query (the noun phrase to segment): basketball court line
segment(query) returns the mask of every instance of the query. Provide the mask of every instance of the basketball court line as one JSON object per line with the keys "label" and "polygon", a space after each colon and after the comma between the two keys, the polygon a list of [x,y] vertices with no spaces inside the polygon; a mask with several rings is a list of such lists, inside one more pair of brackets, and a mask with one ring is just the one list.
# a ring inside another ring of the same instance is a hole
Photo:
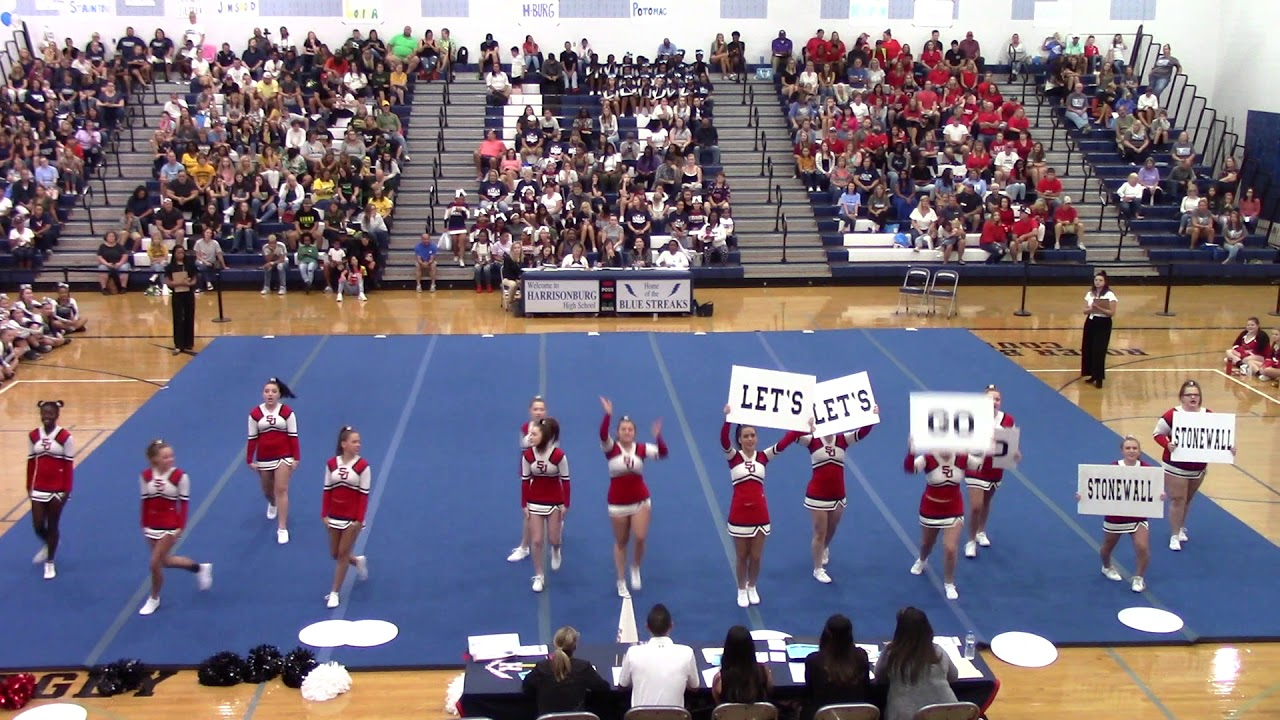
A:
{"label": "basketball court line", "polygon": [[1280,400],[1260,390],[1229,374],[1218,368],[1214,368],[1213,372],[1260,396],[1273,403],[1280,405]]}

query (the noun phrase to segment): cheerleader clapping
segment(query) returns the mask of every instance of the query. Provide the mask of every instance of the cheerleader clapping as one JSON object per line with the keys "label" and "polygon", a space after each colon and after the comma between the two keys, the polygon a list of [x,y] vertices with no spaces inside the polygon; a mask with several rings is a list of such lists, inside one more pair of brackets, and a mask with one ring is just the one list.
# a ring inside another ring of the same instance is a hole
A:
{"label": "cheerleader clapping", "polygon": [[348,425],[339,432],[336,456],[328,460],[325,473],[322,514],[328,533],[330,553],[336,564],[332,588],[326,598],[327,608],[336,608],[340,605],[339,591],[345,579],[348,567],[356,567],[358,578],[363,582],[368,576],[366,556],[351,556],[352,549],[364,525],[371,483],[371,471],[369,463],[360,456],[361,435]]}
{"label": "cheerleader clapping", "polygon": [[529,438],[531,445],[523,451],[521,479],[527,486],[527,511],[530,516],[530,541],[535,574],[532,580],[532,591],[541,592],[545,586],[543,547],[548,542],[551,546],[550,570],[558,570],[562,563],[561,546],[564,515],[570,504],[570,478],[567,456],[557,445],[559,437],[559,424],[554,418],[546,417],[529,425]]}
{"label": "cheerleader clapping", "polygon": [[613,551],[618,596],[626,598],[629,594],[623,571],[626,564],[628,543],[634,535],[633,559],[630,568],[631,589],[639,591],[641,587],[640,566],[643,558],[651,514],[650,494],[643,477],[645,459],[665,459],[669,452],[661,434],[661,420],[654,421],[652,428],[655,443],[637,443],[635,422],[624,416],[618,423],[616,440],[609,434],[613,409],[611,401],[601,396],[604,415],[600,428],[601,445],[607,459],[610,482],[607,498],[608,510],[615,540]]}

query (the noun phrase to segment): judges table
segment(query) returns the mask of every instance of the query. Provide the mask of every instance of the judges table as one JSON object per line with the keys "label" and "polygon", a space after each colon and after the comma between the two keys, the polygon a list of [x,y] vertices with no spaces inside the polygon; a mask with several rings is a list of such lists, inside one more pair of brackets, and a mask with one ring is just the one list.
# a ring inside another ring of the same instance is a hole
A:
{"label": "judges table", "polygon": [[693,274],[687,270],[651,269],[622,269],[572,270],[549,268],[528,269],[521,274],[523,311],[527,315],[584,314],[689,314],[693,312]]}
{"label": "judges table", "polygon": [[[463,717],[482,717],[494,720],[532,720],[537,716],[533,699],[523,694],[521,680],[529,670],[546,655],[528,657],[511,657],[485,662],[470,662],[466,667],[461,702]],[[799,702],[803,696],[803,663],[808,654],[816,650],[816,645],[792,642],[781,649],[779,644],[757,641],[757,654],[770,668],[775,686],[772,700],[776,703]],[[592,663],[606,680],[615,686],[607,697],[588,697],[587,710],[594,712],[604,720],[619,720],[629,707],[630,690],[616,688],[616,677],[626,645],[580,646],[574,656]],[[958,699],[986,707],[994,697],[999,684],[981,657],[966,662],[960,655],[959,638],[937,638],[938,645],[951,655],[960,672],[960,677],[952,686]],[[696,716],[709,717],[713,704],[709,689],[718,664],[720,648],[694,647],[701,680],[699,689],[686,693],[686,705]],[[873,703],[883,706],[887,687],[876,685],[873,689]],[[873,665],[883,644],[858,644],[868,651]]]}

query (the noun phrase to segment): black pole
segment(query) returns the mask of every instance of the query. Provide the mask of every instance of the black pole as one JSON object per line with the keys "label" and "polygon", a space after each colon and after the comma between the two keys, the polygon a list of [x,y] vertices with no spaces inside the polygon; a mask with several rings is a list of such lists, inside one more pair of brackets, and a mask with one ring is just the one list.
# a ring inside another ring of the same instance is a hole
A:
{"label": "black pole", "polygon": [[1027,317],[1033,314],[1026,309],[1026,304],[1029,280],[1029,263],[1023,262],[1024,269],[1021,296],[1020,308],[1013,315],[1020,317]]}
{"label": "black pole", "polygon": [[216,274],[216,287],[218,311],[218,316],[212,321],[216,323],[222,323],[231,322],[230,318],[225,316],[224,312],[223,297],[223,287],[221,269]]}
{"label": "black pole", "polygon": [[1172,262],[1167,265],[1166,284],[1166,290],[1163,310],[1156,314],[1160,316],[1171,317],[1177,314],[1170,311],[1170,301],[1171,297],[1172,281],[1174,274],[1174,265]]}
{"label": "black pole", "polygon": [[1269,315],[1274,316],[1280,316],[1280,281],[1272,281],[1272,284],[1277,285],[1277,297],[1275,309],[1274,311],[1269,313]]}

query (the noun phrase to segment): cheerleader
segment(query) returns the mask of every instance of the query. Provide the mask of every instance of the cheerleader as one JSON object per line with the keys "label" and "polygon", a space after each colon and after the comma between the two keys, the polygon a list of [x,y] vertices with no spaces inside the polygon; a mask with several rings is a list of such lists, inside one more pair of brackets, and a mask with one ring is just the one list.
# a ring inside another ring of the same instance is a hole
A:
{"label": "cheerleader", "polygon": [[266,518],[277,520],[277,542],[284,545],[290,541],[287,528],[289,479],[300,459],[300,451],[296,415],[290,407],[281,402],[281,398],[292,399],[296,397],[282,380],[272,377],[266,383],[262,390],[263,402],[249,412],[246,462],[259,473],[262,490],[267,502]]}
{"label": "cheerleader", "polygon": [[[1123,579],[1119,572],[1111,565],[1112,554],[1122,535],[1131,535],[1134,544],[1136,559],[1136,572],[1131,581],[1132,592],[1141,593],[1146,589],[1144,577],[1150,560],[1149,524],[1146,518],[1107,515],[1103,519],[1104,539],[1100,549],[1100,556],[1102,564],[1101,573],[1110,580],[1119,582]],[[1122,442],[1122,458],[1115,465],[1132,467],[1147,466],[1141,459],[1142,450],[1139,441],[1132,436],[1126,436]],[[1162,492],[1160,500],[1164,500],[1167,496]],[[1075,500],[1080,501],[1080,496],[1077,492]]]}
{"label": "cheerleader", "polygon": [[328,532],[330,553],[336,564],[332,588],[326,599],[326,608],[336,608],[340,605],[339,593],[349,566],[356,567],[358,580],[364,581],[368,576],[366,556],[351,556],[352,549],[364,525],[371,483],[371,470],[368,462],[360,456],[361,444],[360,434],[350,426],[345,426],[339,432],[336,455],[326,462],[322,507],[322,516]]}
{"label": "cheerleader", "polygon": [[955,571],[962,527],[964,523],[964,503],[960,488],[961,480],[967,471],[979,468],[983,462],[979,457],[943,452],[925,455],[917,455],[910,437],[908,451],[904,463],[904,470],[909,473],[926,473],[926,486],[919,505],[919,520],[921,527],[921,539],[919,553],[910,570],[912,575],[921,575],[940,532],[943,534],[944,552],[944,590],[948,600],[958,600],[958,592],[955,582]]}
{"label": "cheerleader", "polygon": [[1280,377],[1280,334],[1279,332],[1263,350],[1260,356],[1247,360],[1249,374],[1262,382],[1275,383]]}
{"label": "cheerleader", "polygon": [[[729,534],[733,537],[736,557],[737,603],[740,608],[761,603],[757,585],[765,541],[771,529],[764,484],[767,464],[790,444],[794,438],[792,434],[785,435],[777,444],[759,451],[756,427],[748,425],[738,425],[736,434],[737,448],[731,443],[730,424],[726,419],[721,428],[721,445],[727,459],[733,488],[727,525]],[[731,408],[727,404],[723,410],[727,418]]]}
{"label": "cheerleader", "polygon": [[31,512],[35,533],[43,544],[32,560],[34,564],[43,564],[44,579],[49,580],[56,578],[55,558],[60,537],[60,520],[62,512],[72,490],[74,457],[73,439],[71,433],[57,424],[63,401],[39,401],[41,426],[30,432],[26,479],[26,486],[31,505]]}
{"label": "cheerleader", "polygon": [[1245,328],[1236,338],[1231,348],[1227,351],[1224,361],[1225,365],[1224,372],[1229,375],[1237,374],[1250,375],[1255,362],[1259,363],[1266,357],[1271,343],[1266,333],[1260,330],[1260,324],[1257,317],[1248,317]]}
{"label": "cheerleader", "polygon": [[[814,579],[824,584],[833,582],[825,568],[829,560],[829,548],[847,504],[844,474],[846,452],[850,446],[866,438],[873,429],[871,425],[838,435],[816,436],[815,423],[811,417],[809,434],[793,433],[798,443],[808,448],[812,466],[812,475],[806,490],[804,506],[810,511],[813,523],[811,546]],[[878,416],[879,412],[877,405],[872,411]]]}
{"label": "cheerleader", "polygon": [[[1176,412],[1212,412],[1202,406],[1202,389],[1195,380],[1188,380],[1182,384],[1179,392],[1180,406],[1168,410],[1158,419],[1152,438],[1163,448],[1162,463],[1165,473],[1165,486],[1169,501],[1169,518],[1171,533],[1168,549],[1179,552],[1188,540],[1185,523],[1192,502],[1205,478],[1206,464],[1178,461],[1174,461],[1170,458],[1178,445],[1171,435]],[[1230,450],[1235,454],[1235,447]]]}
{"label": "cheerleader", "polygon": [[535,574],[532,580],[532,591],[541,592],[545,585],[543,546],[549,542],[551,546],[550,570],[555,571],[561,567],[561,546],[564,515],[570,506],[570,478],[567,456],[558,446],[559,426],[555,418],[545,417],[529,425],[530,446],[522,452],[522,481],[527,487],[526,511],[530,516],[530,541]]}
{"label": "cheerleader", "polygon": [[[981,458],[981,465],[976,469],[966,471],[965,482],[969,502],[968,539],[964,548],[964,555],[968,558],[976,558],[978,546],[989,547],[991,543],[985,531],[992,501],[1003,478],[1003,469],[993,467],[994,459],[990,454]],[[997,427],[1010,428],[1016,427],[1013,416],[1001,410],[1002,394],[996,386],[988,385],[985,392],[992,399],[995,413],[995,423]],[[1014,462],[1020,462],[1022,457],[1020,451],[1014,453]]]}
{"label": "cheerleader", "polygon": [[645,459],[665,459],[668,455],[668,449],[661,435],[661,419],[652,424],[653,443],[636,443],[636,424],[626,415],[618,423],[616,440],[609,434],[613,409],[611,401],[601,396],[604,415],[600,428],[601,445],[607,461],[610,483],[607,496],[608,510],[615,540],[613,550],[618,596],[625,598],[630,596],[623,574],[629,540],[634,535],[633,559],[629,569],[631,589],[639,591],[642,585],[640,572],[651,515],[650,494],[643,477]]}
{"label": "cheerleader", "polygon": [[[522,530],[520,544],[511,551],[507,559],[510,562],[518,562],[530,556],[530,539],[531,517],[527,507],[527,501],[528,483],[522,483],[521,488]],[[540,396],[534,396],[529,407],[529,420],[521,426],[521,453],[533,445],[530,435],[531,427],[547,416],[547,406],[545,400]]]}
{"label": "cheerleader", "polygon": [[151,592],[138,614],[146,616],[154,613],[160,607],[160,594],[164,581],[163,571],[167,568],[185,569],[195,574],[198,588],[203,591],[212,587],[212,563],[198,563],[187,557],[172,555],[173,550],[185,527],[188,513],[190,485],[189,476],[176,466],[174,451],[166,441],[157,439],[147,447],[146,456],[150,466],[140,475],[141,507],[141,524],[150,548],[150,562]]}

